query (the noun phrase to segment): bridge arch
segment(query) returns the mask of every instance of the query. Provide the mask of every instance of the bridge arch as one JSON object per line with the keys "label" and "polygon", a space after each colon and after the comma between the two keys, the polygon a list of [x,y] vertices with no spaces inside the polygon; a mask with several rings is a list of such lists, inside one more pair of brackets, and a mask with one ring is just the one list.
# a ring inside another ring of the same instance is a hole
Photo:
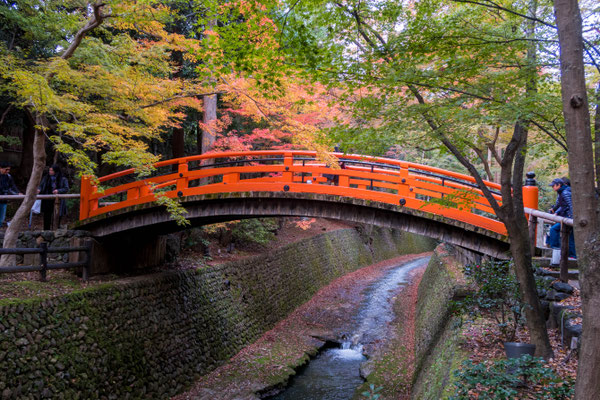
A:
{"label": "bridge arch", "polygon": [[[185,197],[183,204],[188,212],[187,217],[193,226],[250,218],[267,217],[283,217],[298,216],[327,218],[399,229],[403,231],[419,234],[466,248],[476,252],[499,258],[506,258],[509,245],[506,236],[477,227],[464,222],[441,216],[432,217],[430,213],[385,203],[325,194],[295,193],[283,192],[246,192],[209,194]],[[89,231],[99,239],[119,240],[120,236],[150,236],[163,235],[181,230],[165,211],[163,207],[150,202],[117,210],[87,220],[78,227]]]}
{"label": "bridge arch", "polygon": [[[115,238],[126,235],[155,235],[179,230],[164,209],[156,204],[158,190],[162,196],[179,199],[188,212],[186,217],[195,225],[248,218],[274,216],[301,216],[330,218],[395,228],[427,236],[494,257],[505,258],[508,246],[505,227],[495,216],[491,207],[471,176],[418,164],[376,157],[335,153],[321,155],[308,151],[255,151],[206,154],[158,162],[153,176],[138,180],[133,170],[126,170],[94,180],[87,177],[82,178],[79,228],[89,230],[98,238]],[[499,184],[484,182],[500,203]]]}

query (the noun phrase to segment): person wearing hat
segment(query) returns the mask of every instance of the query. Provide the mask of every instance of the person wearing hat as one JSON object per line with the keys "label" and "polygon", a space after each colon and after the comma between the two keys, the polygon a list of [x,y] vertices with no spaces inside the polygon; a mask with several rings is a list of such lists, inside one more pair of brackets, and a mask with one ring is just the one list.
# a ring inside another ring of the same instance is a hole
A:
{"label": "person wearing hat", "polygon": [[[555,205],[550,210],[550,212],[558,216],[569,218],[573,218],[573,210],[571,189],[570,185],[565,184],[564,179],[556,178],[549,184],[558,195]],[[560,223],[556,223],[551,228],[547,240],[548,245],[553,249],[553,254],[551,264],[556,265],[560,263]],[[571,229],[569,240],[569,257],[576,258],[576,255],[573,230]]]}
{"label": "person wearing hat", "polygon": [[[14,195],[21,194],[17,188],[11,175],[10,174],[10,165],[6,163],[0,163],[0,195]],[[0,227],[2,227],[6,216],[7,204],[7,200],[0,200]]]}

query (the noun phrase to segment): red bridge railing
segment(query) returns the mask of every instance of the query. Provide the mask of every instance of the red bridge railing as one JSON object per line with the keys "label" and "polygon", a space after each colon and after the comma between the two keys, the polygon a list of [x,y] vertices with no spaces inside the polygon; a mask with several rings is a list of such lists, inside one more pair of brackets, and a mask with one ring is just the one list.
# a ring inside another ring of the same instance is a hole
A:
{"label": "red bridge railing", "polygon": [[[316,153],[311,151],[254,151],[250,152],[230,152],[207,154],[163,161],[155,164],[156,170],[151,177],[137,179],[135,171],[130,169],[102,177],[98,180],[103,190],[93,185],[90,178],[84,177],[81,184],[80,215],[81,220],[128,207],[156,201],[155,193],[159,190],[166,196],[173,198],[216,193],[250,192],[287,192],[328,194],[387,203],[446,217],[467,223],[496,233],[507,234],[504,224],[497,220],[492,209],[470,176],[433,167],[402,161],[375,157],[334,153],[330,155],[340,162],[341,169],[330,168],[316,158]],[[499,184],[486,182],[496,198],[500,202]]]}

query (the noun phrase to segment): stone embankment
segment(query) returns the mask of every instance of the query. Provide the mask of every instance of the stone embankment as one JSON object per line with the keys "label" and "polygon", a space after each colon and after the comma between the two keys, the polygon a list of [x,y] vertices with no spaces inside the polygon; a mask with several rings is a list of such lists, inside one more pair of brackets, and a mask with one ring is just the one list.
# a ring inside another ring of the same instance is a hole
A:
{"label": "stone embankment", "polygon": [[322,287],[337,278],[367,265],[402,254],[420,253],[431,248],[431,240],[381,228],[361,233],[353,228],[328,233],[286,246],[263,256],[201,269],[163,273],[112,282],[59,297],[0,302],[0,394],[3,399],[20,398],[166,398],[180,392],[191,385],[195,379],[221,365],[311,297]]}
{"label": "stone embankment", "polygon": [[462,298],[467,294],[469,289],[462,271],[462,266],[453,255],[450,247],[440,244],[436,249],[424,274],[419,284],[415,326],[415,373],[413,378],[412,399],[439,399],[448,398],[452,393],[453,372],[468,355],[460,347],[461,339],[461,331],[460,326],[451,314],[451,301]]}

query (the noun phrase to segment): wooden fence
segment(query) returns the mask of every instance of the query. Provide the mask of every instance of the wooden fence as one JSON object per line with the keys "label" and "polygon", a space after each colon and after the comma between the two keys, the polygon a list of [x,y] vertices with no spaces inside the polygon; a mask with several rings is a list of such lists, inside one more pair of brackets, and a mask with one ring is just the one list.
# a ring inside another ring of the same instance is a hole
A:
{"label": "wooden fence", "polygon": [[[82,277],[84,281],[88,281],[92,246],[90,242],[83,246],[67,247],[48,247],[46,243],[41,243],[39,248],[0,248],[0,255],[12,254],[15,255],[36,254],[40,255],[40,265],[19,265],[4,267],[0,267],[0,273],[16,273],[40,271],[40,281],[46,281],[46,275],[48,270],[78,268],[83,268]],[[85,258],[83,261],[69,262],[65,262],[53,264],[48,264],[48,254],[65,253],[72,253],[74,252],[81,252],[85,254]]]}

